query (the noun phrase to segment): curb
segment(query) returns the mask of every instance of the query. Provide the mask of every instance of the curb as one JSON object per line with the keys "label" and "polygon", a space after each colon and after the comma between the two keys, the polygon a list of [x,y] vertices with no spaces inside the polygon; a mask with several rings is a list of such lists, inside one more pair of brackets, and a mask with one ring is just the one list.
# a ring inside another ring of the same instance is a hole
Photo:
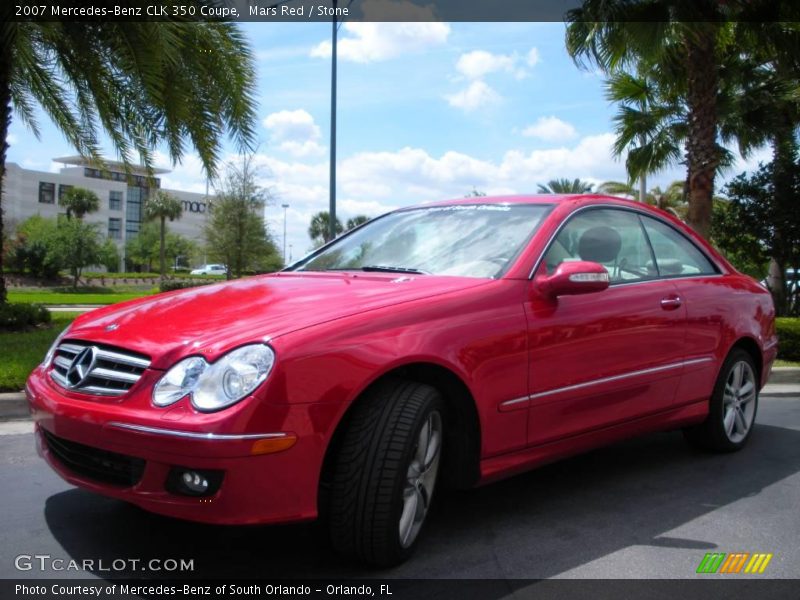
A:
{"label": "curb", "polygon": [[30,417],[27,400],[23,392],[5,393],[0,394],[0,421],[27,419]]}
{"label": "curb", "polygon": [[800,385],[800,367],[773,367],[769,380],[769,384],[795,384]]}

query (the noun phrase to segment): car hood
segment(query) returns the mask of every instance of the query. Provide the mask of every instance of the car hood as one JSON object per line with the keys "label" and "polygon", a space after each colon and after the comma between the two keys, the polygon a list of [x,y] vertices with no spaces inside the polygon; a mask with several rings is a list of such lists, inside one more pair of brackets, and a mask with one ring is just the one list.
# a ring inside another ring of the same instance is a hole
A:
{"label": "car hood", "polygon": [[486,284],[491,280],[456,277],[347,273],[280,273],[167,293],[101,308],[78,317],[66,337],[115,346],[151,356],[153,369],[165,369],[184,356],[201,353],[211,360],[235,346],[254,341],[266,341],[299,329],[383,307]]}

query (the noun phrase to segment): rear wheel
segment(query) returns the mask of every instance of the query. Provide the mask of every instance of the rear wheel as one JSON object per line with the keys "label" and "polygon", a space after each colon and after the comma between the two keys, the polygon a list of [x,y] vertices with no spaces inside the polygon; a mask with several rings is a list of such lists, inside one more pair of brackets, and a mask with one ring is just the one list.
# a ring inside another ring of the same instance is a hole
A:
{"label": "rear wheel", "polygon": [[437,482],[444,435],[443,402],[436,388],[415,382],[395,379],[377,385],[355,408],[346,430],[335,465],[330,494],[330,529],[332,544],[337,551],[377,566],[390,566],[403,561],[411,554],[427,517]]}
{"label": "rear wheel", "polygon": [[702,424],[684,430],[687,439],[695,445],[709,450],[727,452],[738,450],[744,446],[752,433],[758,405],[758,392],[759,384],[755,365],[750,353],[738,348],[732,351],[724,363],[714,389],[710,404],[708,417]]}

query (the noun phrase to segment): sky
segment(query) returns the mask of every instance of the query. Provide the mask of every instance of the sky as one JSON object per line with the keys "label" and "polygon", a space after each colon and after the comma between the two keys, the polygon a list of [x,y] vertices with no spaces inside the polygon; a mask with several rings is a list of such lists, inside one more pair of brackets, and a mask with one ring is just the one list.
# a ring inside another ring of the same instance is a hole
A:
{"label": "sky", "polygon": [[[535,193],[538,185],[554,178],[580,178],[596,184],[609,180],[625,181],[624,159],[612,158],[614,106],[604,98],[602,75],[577,68],[564,49],[563,23],[344,23],[339,30],[337,137],[337,214],[342,220],[360,214],[373,217],[398,207],[464,196],[474,189],[489,194]],[[267,224],[279,248],[283,245],[284,204],[286,204],[287,252],[295,261],[313,247],[306,230],[314,213],[328,209],[331,25],[324,23],[243,23],[255,56],[257,75],[258,146],[255,159],[262,185],[270,190],[273,200],[265,209]],[[10,127],[8,160],[26,168],[55,171],[60,167],[48,159],[75,153],[55,127],[41,116],[42,136],[38,141],[17,118]],[[197,156],[189,153],[179,165],[171,165],[163,151],[156,154],[158,166],[173,169],[161,179],[164,187],[204,193],[206,184]],[[723,179],[752,168],[769,156],[766,148],[737,163]],[[685,176],[679,165],[651,177],[647,184],[664,186]],[[230,144],[224,153],[233,159],[236,149]],[[106,156],[116,158],[108,144]]]}

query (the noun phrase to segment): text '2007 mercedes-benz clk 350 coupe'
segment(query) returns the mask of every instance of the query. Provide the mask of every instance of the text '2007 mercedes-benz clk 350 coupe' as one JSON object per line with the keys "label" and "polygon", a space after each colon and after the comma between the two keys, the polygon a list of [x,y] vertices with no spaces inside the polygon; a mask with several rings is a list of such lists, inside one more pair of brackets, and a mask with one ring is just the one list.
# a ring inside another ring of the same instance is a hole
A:
{"label": "text '2007 mercedes-benz clk 350 coupe'", "polygon": [[682,428],[689,442],[716,451],[734,451],[744,446],[752,432],[761,390],[777,353],[773,304],[766,288],[738,272],[694,232],[664,212],[638,203],[597,195],[547,196],[474,198],[397,210],[354,229],[281,272],[140,299],[96,310],[77,318],[57,340],[26,385],[41,455],[67,482],[165,515],[218,524],[280,523],[323,517],[336,550],[376,565],[392,565],[410,556],[438,487],[479,485],[641,432]]}

